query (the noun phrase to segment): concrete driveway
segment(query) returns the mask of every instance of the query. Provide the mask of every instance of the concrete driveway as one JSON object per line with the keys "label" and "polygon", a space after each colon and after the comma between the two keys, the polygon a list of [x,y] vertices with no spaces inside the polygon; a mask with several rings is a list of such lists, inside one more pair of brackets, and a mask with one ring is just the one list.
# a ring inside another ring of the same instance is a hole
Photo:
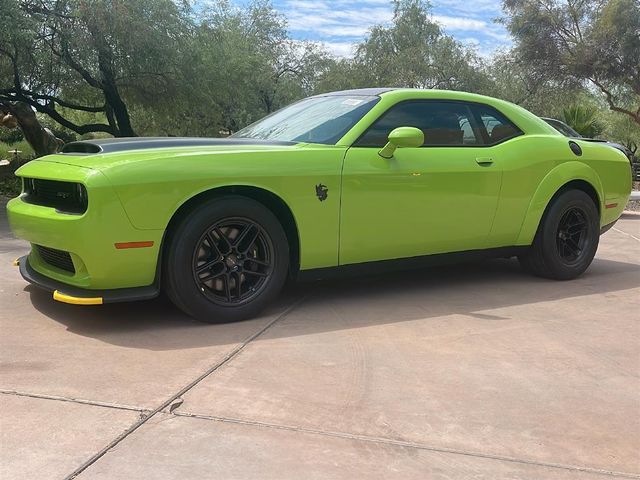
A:
{"label": "concrete driveway", "polygon": [[534,278],[521,273],[516,261],[503,260],[370,278],[293,287],[260,319],[229,325],[203,325],[190,320],[164,300],[122,305],[76,307],[53,302],[50,295],[26,285],[10,261],[28,251],[27,245],[11,236],[0,204],[0,449],[0,479],[87,478],[91,479],[362,479],[553,479],[640,478],[640,216],[627,216],[602,238],[598,255],[589,271],[578,280],[563,283]]}

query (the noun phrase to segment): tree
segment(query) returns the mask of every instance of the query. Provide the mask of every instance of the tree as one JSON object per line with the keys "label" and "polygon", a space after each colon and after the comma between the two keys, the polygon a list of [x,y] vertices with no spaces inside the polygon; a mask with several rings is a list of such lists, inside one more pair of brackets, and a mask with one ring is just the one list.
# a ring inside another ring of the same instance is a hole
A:
{"label": "tree", "polygon": [[611,111],[609,115],[604,118],[605,130],[603,134],[604,138],[617,142],[625,146],[637,158],[639,157],[640,139],[640,129],[637,128],[637,124],[628,116],[620,115]]}
{"label": "tree", "polygon": [[209,135],[221,132],[232,132],[285,105],[312,92],[315,88],[315,83],[327,60],[326,52],[313,43],[296,41],[289,38],[284,17],[273,9],[269,2],[258,1],[242,9],[233,7],[224,1],[199,13],[199,22],[193,43],[195,59],[192,65],[191,79],[194,98],[198,99],[193,108],[200,119],[200,125],[194,127]]}
{"label": "tree", "polygon": [[533,71],[546,78],[560,83],[575,82],[587,82],[600,91],[611,110],[627,115],[640,126],[640,3],[636,0],[504,0],[503,4],[507,15],[504,21],[516,41],[516,54]]}
{"label": "tree", "polygon": [[[0,77],[0,101],[25,103],[76,133],[102,132],[117,136],[135,135],[127,103],[132,100],[150,106],[157,102],[159,96],[171,94],[178,86],[180,60],[184,49],[184,38],[189,29],[187,5],[177,4],[169,0],[48,0],[0,0],[0,9],[3,13],[0,29],[0,68],[11,71],[11,75]],[[103,121],[87,124],[76,124],[61,113],[62,109],[101,114]]]}
{"label": "tree", "polygon": [[315,83],[315,93],[324,93],[333,91],[362,88],[372,86],[368,79],[369,73],[361,60],[357,62],[352,59],[343,58],[339,59],[331,58],[326,58],[324,67],[321,71]]}
{"label": "tree", "polygon": [[50,130],[42,126],[32,108],[24,102],[0,102],[0,127],[11,128],[21,127],[24,137],[31,146],[37,156],[41,156],[57,152],[62,145],[62,141],[55,136]]}
{"label": "tree", "polygon": [[420,0],[395,0],[393,21],[390,27],[380,26],[374,27],[367,39],[357,47],[355,61],[363,67],[359,70],[366,73],[365,79],[369,85],[378,85],[401,86],[413,88],[434,88],[475,91],[483,85],[486,80],[478,66],[479,60],[473,52],[451,37],[443,33],[439,25],[431,17],[428,3]]}
{"label": "tree", "polygon": [[480,93],[510,101],[521,106],[541,116],[559,118],[569,99],[573,99],[585,90],[579,82],[560,82],[553,79],[549,79],[545,73],[533,70],[512,50],[498,52],[490,61],[485,70],[489,80],[479,92]]}

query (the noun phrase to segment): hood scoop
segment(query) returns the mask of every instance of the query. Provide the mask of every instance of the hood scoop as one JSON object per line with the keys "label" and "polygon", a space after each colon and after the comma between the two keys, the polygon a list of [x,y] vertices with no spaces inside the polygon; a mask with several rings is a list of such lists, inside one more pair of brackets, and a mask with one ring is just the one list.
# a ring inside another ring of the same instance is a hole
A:
{"label": "hood scoop", "polygon": [[70,142],[64,145],[60,153],[81,155],[96,154],[148,149],[204,146],[293,146],[296,142],[242,138],[206,138],[184,137],[126,137],[120,138],[96,139]]}

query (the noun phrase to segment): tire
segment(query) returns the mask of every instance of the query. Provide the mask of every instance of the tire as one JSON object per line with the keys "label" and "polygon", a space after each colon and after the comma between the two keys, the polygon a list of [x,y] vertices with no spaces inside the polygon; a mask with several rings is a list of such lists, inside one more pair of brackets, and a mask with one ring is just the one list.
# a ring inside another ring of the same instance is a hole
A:
{"label": "tire", "polygon": [[581,274],[589,267],[597,251],[600,233],[599,218],[598,210],[591,197],[581,190],[567,190],[556,197],[547,209],[542,219],[532,245],[526,253],[518,257],[521,264],[525,270],[537,276],[559,280],[567,280],[575,278]]}
{"label": "tire", "polygon": [[227,196],[211,199],[199,205],[186,215],[169,234],[167,249],[164,256],[162,278],[164,291],[176,306],[195,319],[209,323],[222,323],[243,320],[256,316],[279,294],[288,276],[289,256],[289,245],[281,224],[274,214],[259,202],[240,196]]}

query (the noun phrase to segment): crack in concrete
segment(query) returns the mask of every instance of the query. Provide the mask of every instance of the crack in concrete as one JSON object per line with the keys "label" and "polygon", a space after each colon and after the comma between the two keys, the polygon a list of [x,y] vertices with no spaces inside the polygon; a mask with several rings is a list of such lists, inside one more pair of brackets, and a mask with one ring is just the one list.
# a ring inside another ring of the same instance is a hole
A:
{"label": "crack in concrete", "polygon": [[141,412],[150,412],[152,409],[135,406],[106,402],[83,399],[53,395],[10,390],[0,389],[0,394],[49,400],[66,402],[100,407]]}
{"label": "crack in concrete", "polygon": [[74,479],[140,427],[157,414],[161,412],[168,407],[203,380],[241,353],[248,344],[263,334],[279,321],[287,316],[308,298],[310,294],[307,294],[295,301],[274,319],[265,326],[247,338],[235,348],[228,353],[224,358],[212,366],[198,377],[162,403],[145,415],[141,415],[141,418],[119,435],[103,448],[91,457],[65,478],[65,480],[70,480]]}
{"label": "crack in concrete", "polygon": [[177,411],[171,414],[172,416],[194,418],[219,422],[276,429],[325,436],[382,444],[448,454],[460,455],[521,464],[590,473],[617,477],[639,479],[640,474],[601,469],[590,467],[532,460],[496,454],[492,454],[428,445],[419,443],[388,438],[334,431],[329,431],[311,428],[232,418],[197,414]]}

